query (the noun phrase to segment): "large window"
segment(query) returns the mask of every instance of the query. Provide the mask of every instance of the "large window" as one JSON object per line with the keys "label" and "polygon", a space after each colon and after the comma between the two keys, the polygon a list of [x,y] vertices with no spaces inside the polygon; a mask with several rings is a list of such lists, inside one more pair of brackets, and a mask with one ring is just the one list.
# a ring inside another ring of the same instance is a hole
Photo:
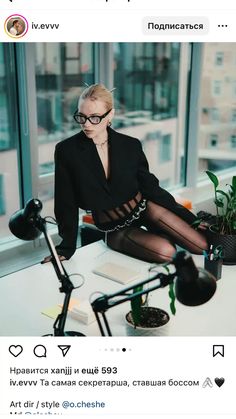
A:
{"label": "large window", "polygon": [[184,182],[182,175],[184,171],[180,164],[185,160],[180,158],[184,148],[184,125],[180,131],[179,114],[184,120],[186,96],[186,85],[181,81],[187,79],[186,70],[184,62],[190,50],[183,48],[181,59],[181,45],[177,43],[116,43],[114,47],[114,80],[117,114],[114,126],[121,131],[137,137],[142,141],[144,149],[148,158],[152,172],[160,179],[160,183],[166,184],[166,179],[168,175],[168,186],[173,187]]}
{"label": "large window", "polygon": [[89,44],[66,43],[64,44],[44,43],[46,44],[37,43],[35,46],[36,50],[35,67],[37,103],[38,137],[39,144],[54,142],[61,140],[64,135],[74,134],[74,126],[72,116],[76,108],[79,96],[86,83],[90,84],[94,82],[93,46]]}
{"label": "large window", "polygon": [[217,171],[230,168],[235,167],[236,155],[236,105],[235,84],[236,64],[235,66],[236,43],[208,43],[203,45],[203,55],[201,85],[201,111],[199,131],[199,166],[199,176],[204,176],[204,171],[208,169],[210,170]]}
{"label": "large window", "polygon": [[17,103],[17,98],[15,78],[16,76],[15,72],[16,67],[15,62],[14,46],[7,44],[0,44],[0,243],[2,244],[9,235],[8,222],[10,216],[19,206],[18,164],[17,156],[18,130],[17,116],[18,112]]}
{"label": "large window", "polygon": [[73,118],[73,114],[77,106],[79,96],[81,92],[85,87],[85,83],[90,84],[94,83],[94,45],[87,43],[37,43],[35,46],[36,50],[35,55],[35,68],[36,90],[38,146],[38,197],[44,202],[44,212],[53,216],[53,205],[54,187],[53,183],[54,163],[54,151],[56,142],[69,137],[77,132],[79,127],[75,125]]}

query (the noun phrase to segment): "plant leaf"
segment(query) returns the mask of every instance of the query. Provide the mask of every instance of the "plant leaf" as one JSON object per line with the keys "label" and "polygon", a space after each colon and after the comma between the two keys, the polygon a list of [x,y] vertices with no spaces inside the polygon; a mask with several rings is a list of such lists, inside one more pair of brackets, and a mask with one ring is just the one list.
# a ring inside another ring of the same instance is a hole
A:
{"label": "plant leaf", "polygon": [[233,176],[232,179],[232,185],[235,191],[236,189],[236,176]]}
{"label": "plant leaf", "polygon": [[216,189],[219,184],[219,181],[217,176],[212,172],[210,171],[206,171],[206,175],[207,174],[209,178],[212,182],[214,185]]}
{"label": "plant leaf", "polygon": [[236,198],[236,176],[233,176],[232,179],[232,185],[230,185],[233,193],[233,197],[234,195]]}
{"label": "plant leaf", "polygon": [[176,297],[175,299],[174,284],[172,283],[170,284],[169,285],[169,293],[168,293],[171,300],[170,303],[170,305],[171,312],[174,316],[176,313],[175,301]]}
{"label": "plant leaf", "polygon": [[167,262],[162,265],[163,267],[167,272],[168,274],[170,271],[168,264],[169,266],[170,262]]}
{"label": "plant leaf", "polygon": [[218,199],[217,199],[214,201],[217,207],[223,208],[224,206],[224,204],[222,200]]}
{"label": "plant leaf", "polygon": [[228,203],[230,200],[230,198],[227,193],[221,190],[216,190],[216,193],[218,193],[224,196],[227,200]]}
{"label": "plant leaf", "polygon": [[[141,316],[142,297],[143,296],[137,296],[131,300],[131,305],[132,315],[133,321],[135,326],[139,324]],[[133,293],[135,293],[141,291],[142,291],[142,286],[138,286],[133,289]]]}

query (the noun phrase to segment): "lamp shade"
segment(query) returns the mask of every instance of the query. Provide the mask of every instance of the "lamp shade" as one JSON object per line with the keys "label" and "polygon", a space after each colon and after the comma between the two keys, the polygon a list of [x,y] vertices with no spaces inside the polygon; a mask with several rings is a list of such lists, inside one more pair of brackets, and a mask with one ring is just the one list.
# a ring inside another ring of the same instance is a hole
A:
{"label": "lamp shade", "polygon": [[39,213],[41,212],[42,208],[42,204],[40,200],[36,199],[30,199],[27,203],[24,209],[19,210],[14,213],[11,217],[9,223],[9,228],[13,235],[20,239],[28,241],[33,240],[37,238],[41,235],[41,231],[39,227],[37,222],[39,217]]}
{"label": "lamp shade", "polygon": [[177,279],[175,285],[175,290],[176,298],[183,304],[189,306],[195,306],[203,304],[212,298],[216,290],[216,278],[205,270],[200,268],[196,268],[196,267],[191,256],[183,251],[179,251],[176,255],[173,262],[176,268]]}

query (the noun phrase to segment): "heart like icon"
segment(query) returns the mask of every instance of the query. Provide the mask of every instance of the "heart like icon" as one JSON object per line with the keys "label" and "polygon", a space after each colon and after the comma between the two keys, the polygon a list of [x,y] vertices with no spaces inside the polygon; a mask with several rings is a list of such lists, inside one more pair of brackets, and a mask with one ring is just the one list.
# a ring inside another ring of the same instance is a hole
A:
{"label": "heart like icon", "polygon": [[215,378],[215,380],[214,380],[217,386],[220,387],[224,384],[225,380],[222,376],[221,378]]}
{"label": "heart like icon", "polygon": [[18,357],[23,351],[23,347],[20,345],[12,345],[9,347],[9,351],[14,357]]}

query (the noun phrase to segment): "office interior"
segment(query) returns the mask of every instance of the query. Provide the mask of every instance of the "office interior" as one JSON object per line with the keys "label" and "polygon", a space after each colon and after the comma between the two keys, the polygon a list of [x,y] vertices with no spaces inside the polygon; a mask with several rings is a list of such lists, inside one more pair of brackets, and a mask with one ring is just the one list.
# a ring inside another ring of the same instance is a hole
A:
{"label": "office interior", "polygon": [[[0,281],[7,281],[9,276],[39,263],[49,252],[43,237],[27,243],[11,235],[8,225],[11,215],[33,197],[41,200],[43,205],[42,216],[54,216],[54,148],[58,142],[75,134],[79,130],[73,119],[79,96],[86,84],[101,82],[114,91],[115,111],[113,129],[140,139],[152,172],[159,178],[161,187],[168,189],[181,202],[187,202],[195,213],[201,210],[214,213],[214,188],[206,174],[207,169],[219,176],[223,189],[231,180],[236,171],[236,43],[231,43],[80,43],[21,43],[0,43]],[[222,280],[235,274],[235,266],[223,266]],[[56,225],[49,225],[49,231],[56,245],[59,241]],[[83,211],[80,215],[80,226],[83,225]],[[78,248],[82,245],[79,233]]]}

